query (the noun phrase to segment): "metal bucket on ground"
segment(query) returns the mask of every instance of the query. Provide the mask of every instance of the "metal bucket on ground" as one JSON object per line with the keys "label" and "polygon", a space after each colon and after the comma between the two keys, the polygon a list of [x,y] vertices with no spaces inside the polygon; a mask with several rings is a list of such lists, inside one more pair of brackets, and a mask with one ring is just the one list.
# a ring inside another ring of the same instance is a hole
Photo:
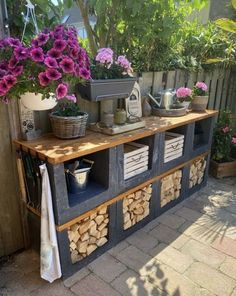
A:
{"label": "metal bucket on ground", "polygon": [[80,161],[76,161],[72,164],[70,164],[66,170],[66,176],[68,191],[71,193],[78,193],[78,192],[86,189],[88,181],[89,174],[91,170],[94,163],[93,161],[87,159],[83,159]]}

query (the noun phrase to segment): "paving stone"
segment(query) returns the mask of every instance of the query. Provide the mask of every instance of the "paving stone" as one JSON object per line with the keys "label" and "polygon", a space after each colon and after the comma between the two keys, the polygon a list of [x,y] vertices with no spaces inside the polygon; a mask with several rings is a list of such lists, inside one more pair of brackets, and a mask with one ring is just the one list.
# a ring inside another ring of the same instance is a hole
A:
{"label": "paving stone", "polygon": [[130,246],[120,252],[116,257],[117,259],[130,268],[136,271],[137,272],[139,272],[140,268],[146,264],[147,262],[151,260],[151,256],[145,253],[133,246]]}
{"label": "paving stone", "polygon": [[14,257],[14,266],[18,268],[18,270],[23,270],[24,274],[26,274],[28,273],[39,269],[40,263],[39,258],[40,260],[39,255],[36,251],[32,250],[27,250]]}
{"label": "paving stone", "polygon": [[125,265],[124,265],[109,254],[105,253],[88,265],[88,268],[103,280],[109,283],[127,269]]}
{"label": "paving stone", "polygon": [[195,240],[192,239],[189,241],[182,247],[181,252],[189,255],[196,260],[207,264],[215,268],[217,268],[225,259],[225,255],[214,249],[213,248]]}
{"label": "paving stone", "polygon": [[178,232],[164,225],[160,224],[152,230],[150,232],[151,235],[157,238],[158,241],[169,244],[170,243],[174,241],[174,240],[178,238],[179,234]]}
{"label": "paving stone", "polygon": [[51,284],[49,284],[45,287],[40,289],[38,289],[30,294],[30,296],[74,296],[74,292],[73,294],[69,289],[68,287],[67,289],[59,279]]}
{"label": "paving stone", "polygon": [[190,237],[189,237],[184,234],[180,234],[174,241],[169,244],[171,246],[177,249],[181,249],[186,243],[186,242],[190,240]]}
{"label": "paving stone", "polygon": [[31,272],[27,275],[21,278],[20,278],[19,282],[24,289],[27,289],[28,292],[32,292],[40,288],[42,288],[46,286],[48,286],[48,282],[47,282],[40,277],[40,272],[38,269],[37,271],[33,271]]}
{"label": "paving stone", "polygon": [[177,230],[183,233],[187,236],[191,237],[197,240],[203,242],[201,243],[207,244],[209,245],[222,238],[222,235],[213,231],[208,229],[205,227],[201,225],[196,224],[192,222],[188,221],[189,222],[186,222]]}
{"label": "paving stone", "polygon": [[161,290],[150,282],[147,278],[143,278],[141,279],[139,275],[133,271],[129,269],[123,273],[110,284],[122,295],[125,296],[156,296],[167,296],[167,293]]}
{"label": "paving stone", "polygon": [[71,291],[77,295],[80,296],[116,296],[121,295],[116,291],[109,285],[94,275],[91,274],[86,277],[73,286],[72,285]]}
{"label": "paving stone", "polygon": [[186,207],[182,207],[182,208],[176,211],[175,214],[185,219],[193,222],[195,221],[202,216],[202,213],[200,213],[194,210],[190,209]]}
{"label": "paving stone", "polygon": [[231,257],[227,257],[225,261],[224,261],[220,267],[220,270],[227,275],[235,279],[236,281],[236,259],[235,259]]}
{"label": "paving stone", "polygon": [[70,277],[63,281],[64,285],[69,288],[82,279],[90,273],[90,272],[87,267],[83,268],[74,274]]}
{"label": "paving stone", "polygon": [[198,262],[192,264],[185,274],[188,277],[193,281],[195,282],[204,288],[205,288],[211,292],[217,294],[215,295],[222,296],[222,295],[226,296],[230,295],[236,285],[236,282],[232,279],[226,276],[220,272],[210,267],[205,264]]}
{"label": "paving stone", "polygon": [[163,263],[171,267],[175,270],[181,273],[182,273],[193,263],[193,259],[188,255],[186,255],[177,250],[172,247],[162,243],[156,247],[149,252],[154,258]]}
{"label": "paving stone", "polygon": [[169,213],[171,214],[164,213],[166,214],[161,215],[158,219],[159,222],[173,229],[178,229],[186,220],[183,218],[176,215]]}
{"label": "paving stone", "polygon": [[168,295],[179,296],[193,296],[197,295],[198,288],[200,288],[196,285],[184,275],[177,272],[168,266],[154,259],[150,261],[141,269],[140,268],[141,279],[146,279],[150,282],[155,286],[164,291],[168,293]]}
{"label": "paving stone", "polygon": [[232,296],[236,296],[236,288],[231,295]]}
{"label": "paving stone", "polygon": [[157,245],[158,244],[158,240],[154,237],[144,231],[140,230],[131,235],[126,239],[130,244],[135,246],[145,252],[147,252]]}
{"label": "paving stone", "polygon": [[152,230],[154,228],[159,225],[159,221],[157,217],[156,219],[153,220],[146,225],[142,228],[143,231],[148,232]]}
{"label": "paving stone", "polygon": [[116,256],[118,254],[124,249],[128,247],[130,245],[126,242],[128,241],[126,241],[125,240],[121,242],[109,250],[108,253],[112,255],[112,256]]}
{"label": "paving stone", "polygon": [[211,244],[213,248],[214,248],[226,254],[235,258],[236,258],[236,241],[232,239],[225,236],[226,237],[219,237]]}

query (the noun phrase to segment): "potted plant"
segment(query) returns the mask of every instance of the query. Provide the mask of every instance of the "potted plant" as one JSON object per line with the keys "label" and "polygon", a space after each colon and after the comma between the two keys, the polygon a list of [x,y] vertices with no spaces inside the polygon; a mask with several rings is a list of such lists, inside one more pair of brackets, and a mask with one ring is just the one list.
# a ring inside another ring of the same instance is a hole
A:
{"label": "potted plant", "polygon": [[[66,139],[76,138],[80,137],[85,136],[86,125],[88,118],[88,114],[80,111],[78,104],[75,102],[77,101],[75,95],[72,95],[62,96],[61,95],[62,99],[58,99],[58,105],[56,106],[54,111],[50,114],[50,118],[54,135],[59,138]],[[61,89],[60,92],[66,92],[66,89]]]}
{"label": "potted plant", "polygon": [[192,99],[192,90],[188,88],[184,87],[181,87],[177,89],[176,94],[179,104],[187,109],[188,109]]}
{"label": "potted plant", "polygon": [[207,86],[204,82],[197,82],[193,88],[192,92],[192,96],[193,98],[191,103],[191,107],[193,111],[204,111],[206,108],[208,103]]}
{"label": "potted plant", "polygon": [[119,56],[115,60],[113,51],[109,48],[103,48],[99,49],[95,58],[91,65],[91,79],[85,84],[78,84],[78,90],[83,97],[84,98],[91,101],[100,101],[105,99],[124,98],[129,96],[133,88],[136,78],[132,77],[132,69],[130,63],[125,56]]}
{"label": "potted plant", "polygon": [[81,48],[78,42],[76,29],[72,27],[66,27],[62,25],[58,25],[51,31],[46,29],[42,32],[33,40],[29,46],[24,46],[18,39],[8,38],[0,41],[0,98],[5,102],[13,98],[20,98],[26,107],[33,110],[44,110],[52,108],[57,104],[56,100],[66,96],[69,91],[69,88],[79,82],[90,78],[90,64],[89,59],[85,50]]}
{"label": "potted plant", "polygon": [[213,136],[212,152],[211,156],[210,169],[211,173],[214,177],[219,178],[230,176],[236,176],[236,159],[234,153],[236,146],[236,130],[233,124],[233,121],[231,117],[231,112],[228,110],[223,110],[220,114],[218,121],[215,128],[214,127]]}

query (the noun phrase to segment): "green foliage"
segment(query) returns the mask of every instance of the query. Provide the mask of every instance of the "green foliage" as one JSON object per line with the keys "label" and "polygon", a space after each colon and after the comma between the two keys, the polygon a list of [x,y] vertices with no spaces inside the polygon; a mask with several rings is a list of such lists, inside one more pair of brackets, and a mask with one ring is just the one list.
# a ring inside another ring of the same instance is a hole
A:
{"label": "green foliage", "polygon": [[219,118],[213,133],[212,156],[211,154],[212,159],[218,162],[226,162],[231,161],[232,157],[232,150],[234,146],[232,142],[233,137],[235,137],[236,133],[236,131],[233,124],[231,116],[231,112],[229,110],[225,110],[220,113],[220,114]]}
{"label": "green foliage", "polygon": [[[62,16],[65,8],[65,3],[69,7],[73,1],[63,0],[58,0],[58,5],[55,5],[52,0],[35,0],[32,2],[35,6],[35,12],[39,29],[39,31],[46,27],[52,27],[60,22]],[[20,0],[14,1],[10,0],[6,0],[9,19],[9,23],[10,31],[11,36],[18,38],[21,38],[24,26],[24,15],[26,15],[26,5],[25,7],[26,1],[24,0]],[[25,34],[24,43],[28,44],[30,38],[35,35],[35,31],[31,18],[30,21],[27,25],[27,28]]]}
{"label": "green foliage", "polygon": [[60,100],[56,107],[55,106],[55,110],[53,114],[59,116],[65,117],[69,117],[78,116],[82,114],[80,111],[79,105],[75,103],[71,102],[67,100]]}

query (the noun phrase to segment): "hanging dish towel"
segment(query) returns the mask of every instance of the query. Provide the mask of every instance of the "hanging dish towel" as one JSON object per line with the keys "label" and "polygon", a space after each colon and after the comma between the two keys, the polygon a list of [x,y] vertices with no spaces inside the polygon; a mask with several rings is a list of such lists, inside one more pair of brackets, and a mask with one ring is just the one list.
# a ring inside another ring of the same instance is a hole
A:
{"label": "hanging dish towel", "polygon": [[51,283],[55,280],[61,277],[61,270],[57,240],[52,202],[52,198],[50,185],[49,181],[48,172],[45,164],[40,166],[40,170],[42,178],[42,189],[41,212],[41,235],[40,264],[40,268],[41,278],[45,279]]}

